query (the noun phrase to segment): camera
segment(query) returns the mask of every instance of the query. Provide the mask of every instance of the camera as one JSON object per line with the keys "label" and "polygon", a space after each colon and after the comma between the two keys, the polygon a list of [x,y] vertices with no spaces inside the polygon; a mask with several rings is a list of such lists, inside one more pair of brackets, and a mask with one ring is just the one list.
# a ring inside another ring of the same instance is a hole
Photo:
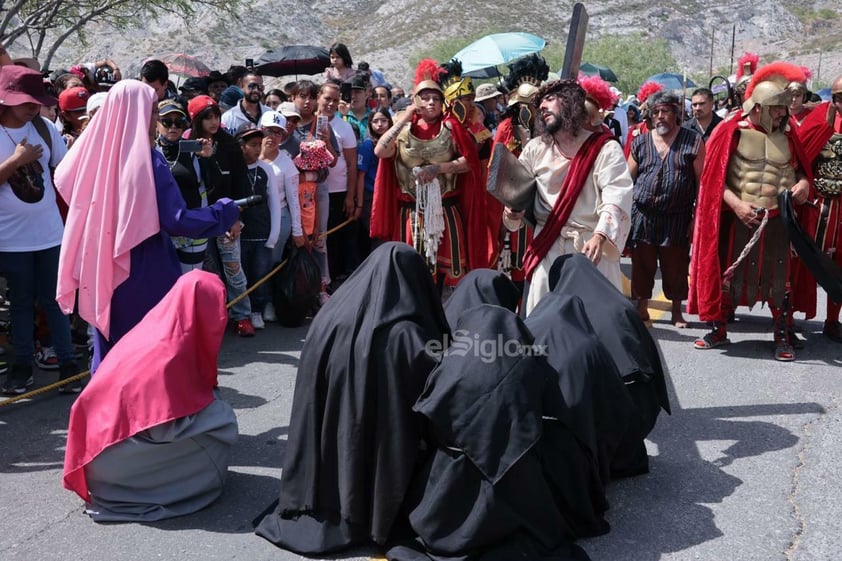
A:
{"label": "camera", "polygon": [[254,60],[251,58],[246,58],[245,61],[245,66],[250,70],[254,70]]}
{"label": "camera", "polygon": [[179,140],[179,151],[185,153],[194,153],[202,151],[203,147],[201,141],[197,140],[186,140],[182,139],[184,140]]}

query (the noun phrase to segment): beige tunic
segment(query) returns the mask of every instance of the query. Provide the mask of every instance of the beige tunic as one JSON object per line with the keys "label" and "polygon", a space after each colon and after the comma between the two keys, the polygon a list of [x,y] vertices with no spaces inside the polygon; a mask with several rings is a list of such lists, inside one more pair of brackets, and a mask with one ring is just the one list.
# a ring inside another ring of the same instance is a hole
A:
{"label": "beige tunic", "polygon": [[[597,232],[604,234],[610,243],[603,244],[603,255],[597,267],[618,289],[622,291],[622,275],[620,269],[620,255],[629,233],[633,183],[620,144],[616,142],[609,142],[599,151],[593,169],[575,204],[570,217],[562,228],[559,239],[534,271],[526,301],[526,313],[529,314],[543,296],[550,291],[548,277],[551,264],[561,255],[581,252],[585,243]],[[560,152],[555,144],[546,144],[542,138],[535,138],[528,143],[519,159],[536,177],[538,186],[535,204],[536,227],[535,234],[540,232],[557,198],[571,161]],[[507,221],[506,226],[510,229],[519,225]]]}

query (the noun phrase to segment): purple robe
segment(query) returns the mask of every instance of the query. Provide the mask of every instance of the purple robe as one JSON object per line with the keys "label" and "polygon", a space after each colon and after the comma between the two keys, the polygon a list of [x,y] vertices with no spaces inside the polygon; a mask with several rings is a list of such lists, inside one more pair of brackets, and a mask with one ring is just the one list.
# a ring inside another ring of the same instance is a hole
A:
{"label": "purple robe", "polygon": [[99,331],[95,330],[93,354],[90,373],[94,374],[99,364],[113,345],[139,322],[164,296],[172,287],[181,274],[180,264],[170,236],[183,236],[191,238],[211,238],[222,235],[229,230],[239,216],[239,208],[229,199],[223,198],[205,208],[188,209],[163,155],[155,150],[151,150],[160,228],[159,232],[151,236],[132,249],[130,253],[131,261],[129,277],[114,290],[111,302],[111,340],[106,339]]}

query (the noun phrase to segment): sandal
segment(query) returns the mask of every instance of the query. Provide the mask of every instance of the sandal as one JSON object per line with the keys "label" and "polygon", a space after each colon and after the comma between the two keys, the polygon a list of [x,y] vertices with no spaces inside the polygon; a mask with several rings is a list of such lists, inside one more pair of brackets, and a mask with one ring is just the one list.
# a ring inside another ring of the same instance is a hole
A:
{"label": "sandal", "polygon": [[730,340],[723,334],[719,334],[715,330],[694,341],[694,348],[702,350],[714,348],[725,345],[730,344]]}

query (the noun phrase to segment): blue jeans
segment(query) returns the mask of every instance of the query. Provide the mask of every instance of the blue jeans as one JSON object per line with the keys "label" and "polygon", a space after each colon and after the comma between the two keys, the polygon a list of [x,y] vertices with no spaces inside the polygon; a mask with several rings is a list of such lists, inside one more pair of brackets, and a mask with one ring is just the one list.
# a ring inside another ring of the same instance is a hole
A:
{"label": "blue jeans", "polygon": [[[229,302],[243,294],[247,288],[247,277],[241,265],[241,250],[239,238],[233,240],[225,236],[218,236],[216,240],[221,262],[221,268],[224,275],[227,292],[227,298]],[[230,318],[236,321],[250,318],[251,308],[249,297],[245,297],[229,309]]]}
{"label": "blue jeans", "polygon": [[277,243],[272,251],[272,262],[276,264],[282,261],[285,248],[291,236],[291,216],[289,207],[285,207],[281,210],[280,233]]}
{"label": "blue jeans", "polygon": [[[272,249],[265,247],[266,240],[240,240],[241,252],[241,262],[247,278],[253,279],[249,283],[249,287],[266,276],[272,268],[271,262],[272,258]],[[266,303],[271,301],[271,281],[267,280],[250,293],[251,312],[263,314]]]}
{"label": "blue jeans", "polygon": [[30,364],[34,354],[33,327],[36,298],[44,310],[51,334],[52,344],[61,365],[74,360],[74,352],[71,340],[69,318],[62,313],[56,301],[56,291],[60,246],[43,250],[23,252],[0,252],[0,273],[6,278],[9,289],[13,344],[16,364]]}

